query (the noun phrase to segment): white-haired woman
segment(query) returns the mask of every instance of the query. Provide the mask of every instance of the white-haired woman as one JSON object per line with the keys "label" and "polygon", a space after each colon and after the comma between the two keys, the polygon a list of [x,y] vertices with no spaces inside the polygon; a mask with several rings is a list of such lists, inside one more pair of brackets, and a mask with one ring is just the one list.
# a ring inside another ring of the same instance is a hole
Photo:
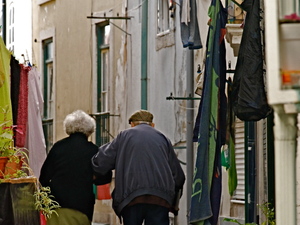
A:
{"label": "white-haired woman", "polygon": [[95,175],[92,168],[91,159],[98,151],[98,147],[87,139],[95,131],[95,120],[82,110],[78,110],[66,116],[64,123],[64,127],[65,131],[69,136],[55,143],[51,149],[41,169],[40,177],[39,179],[42,186],[49,186],[52,194],[61,207],[57,211],[59,216],[54,215],[47,221],[47,225],[90,225],[92,220],[95,198],[93,191],[93,183],[98,184],[103,184],[111,182],[111,174],[101,177],[99,177],[94,181]]}

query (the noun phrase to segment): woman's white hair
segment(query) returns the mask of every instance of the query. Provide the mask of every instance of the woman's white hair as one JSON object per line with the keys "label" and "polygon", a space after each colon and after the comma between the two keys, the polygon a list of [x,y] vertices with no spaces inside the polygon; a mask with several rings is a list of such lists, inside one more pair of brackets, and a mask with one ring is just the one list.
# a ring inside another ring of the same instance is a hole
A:
{"label": "woman's white hair", "polygon": [[96,124],[94,118],[93,118],[83,111],[81,110],[77,110],[71,113],[72,114],[67,115],[64,121],[64,128],[65,132],[69,135],[75,133],[82,133],[86,135],[88,138],[95,130],[95,128]]}

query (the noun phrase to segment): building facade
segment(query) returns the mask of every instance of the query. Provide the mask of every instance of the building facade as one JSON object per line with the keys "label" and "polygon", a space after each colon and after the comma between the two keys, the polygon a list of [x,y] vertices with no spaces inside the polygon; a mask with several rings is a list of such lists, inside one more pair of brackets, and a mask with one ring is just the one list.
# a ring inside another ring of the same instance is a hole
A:
{"label": "building facade", "polygon": [[[151,1],[129,0],[95,1],[82,2],[73,0],[66,1],[46,0],[32,0],[32,62],[41,72],[41,83],[44,94],[44,108],[43,123],[48,152],[54,142],[64,137],[62,122],[66,115],[77,109],[82,109],[97,119],[97,129],[92,141],[100,145],[112,140],[121,130],[129,127],[128,118],[134,111],[143,108],[153,112],[155,126],[171,139],[189,181],[193,176],[187,165],[193,165],[196,148],[194,144],[190,145],[190,136],[200,100],[196,98],[191,101],[189,97],[194,97],[198,66],[202,67],[204,62],[207,31],[209,0],[197,0],[199,28],[204,49],[190,50],[182,46],[180,27],[180,7],[178,2],[162,0]],[[246,130],[248,125],[241,121],[237,121],[236,128],[239,132],[235,140],[238,144],[236,149],[239,165],[238,188],[233,197],[228,194],[226,173],[224,169],[223,190],[220,218],[236,218],[250,221],[259,213],[255,204],[268,201],[267,167],[268,163],[266,146],[268,122],[264,120],[253,125],[255,132]],[[235,7],[236,15],[241,21],[233,26],[228,26],[227,31],[231,36],[226,37],[227,43],[227,53],[228,69],[234,70],[241,33],[240,24],[243,19],[240,9]],[[111,200],[97,200],[94,215],[94,222],[105,224],[120,224],[111,207]],[[170,215],[173,224],[187,224],[189,211],[188,186],[181,200],[179,216],[175,218]],[[255,160],[255,166],[251,168],[257,173],[247,178],[248,170],[245,162],[245,153],[249,143],[246,138],[250,135],[254,140],[256,152],[248,162]],[[247,201],[250,194],[256,201]],[[255,183],[249,191],[250,184],[254,179]],[[231,5],[227,2],[223,2],[227,8]],[[187,152],[191,146],[192,156]],[[239,28],[233,31],[229,33],[230,28]],[[189,122],[186,115],[191,115]],[[188,84],[193,87],[188,90]]]}

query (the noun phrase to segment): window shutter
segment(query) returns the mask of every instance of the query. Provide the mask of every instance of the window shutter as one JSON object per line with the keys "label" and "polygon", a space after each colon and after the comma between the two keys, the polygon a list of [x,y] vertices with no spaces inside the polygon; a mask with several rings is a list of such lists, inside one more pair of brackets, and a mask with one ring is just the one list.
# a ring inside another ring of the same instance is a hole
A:
{"label": "window shutter", "polygon": [[244,122],[236,118],[235,129],[235,144],[236,164],[237,176],[238,184],[235,192],[233,196],[233,200],[245,200],[245,162],[244,148],[245,144],[244,137],[245,136],[244,129]]}

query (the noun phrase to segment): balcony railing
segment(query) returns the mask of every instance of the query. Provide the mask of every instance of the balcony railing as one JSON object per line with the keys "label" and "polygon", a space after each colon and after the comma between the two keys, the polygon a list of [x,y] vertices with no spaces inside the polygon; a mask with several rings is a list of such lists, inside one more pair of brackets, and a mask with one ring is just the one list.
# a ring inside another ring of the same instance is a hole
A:
{"label": "balcony railing", "polygon": [[110,130],[109,132],[110,126],[110,116],[111,116],[109,112],[103,112],[99,113],[90,114],[96,121],[96,143],[99,147],[100,146],[109,142],[110,140]]}
{"label": "balcony railing", "polygon": [[46,150],[47,154],[48,154],[53,144],[53,120],[52,118],[50,119],[43,119],[42,122],[43,129],[46,145]]}

